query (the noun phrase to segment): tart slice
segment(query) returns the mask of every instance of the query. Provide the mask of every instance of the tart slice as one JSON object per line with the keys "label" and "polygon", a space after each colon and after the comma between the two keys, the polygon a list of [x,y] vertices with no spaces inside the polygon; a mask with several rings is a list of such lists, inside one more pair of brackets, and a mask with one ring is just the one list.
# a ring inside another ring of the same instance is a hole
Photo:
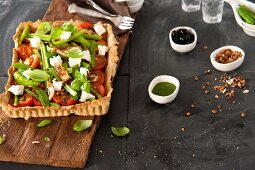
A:
{"label": "tart slice", "polygon": [[36,22],[24,22],[19,25],[14,36],[15,46],[13,50],[13,55],[12,64],[8,71],[9,77],[6,87],[5,93],[1,94],[0,98],[2,110],[10,117],[15,118],[43,117],[66,116],[72,114],[87,116],[103,115],[108,112],[112,90],[112,81],[116,73],[118,60],[117,51],[117,42],[113,33],[111,25],[99,22],[95,24],[78,21],[67,21],[43,22],[39,20]]}

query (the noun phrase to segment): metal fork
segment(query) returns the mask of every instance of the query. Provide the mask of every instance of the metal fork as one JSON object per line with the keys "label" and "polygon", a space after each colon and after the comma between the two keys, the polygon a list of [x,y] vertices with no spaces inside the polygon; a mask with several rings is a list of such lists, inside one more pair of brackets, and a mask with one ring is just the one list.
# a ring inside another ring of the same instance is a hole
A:
{"label": "metal fork", "polygon": [[117,27],[122,30],[126,30],[131,29],[133,25],[135,20],[133,18],[125,16],[121,16],[119,15],[115,17],[113,17],[107,16],[99,12],[92,10],[84,8],[82,8],[73,3],[69,5],[68,8],[69,13],[76,13],[80,15],[85,15],[93,17],[102,18],[108,19],[108,20],[112,21],[113,24]]}

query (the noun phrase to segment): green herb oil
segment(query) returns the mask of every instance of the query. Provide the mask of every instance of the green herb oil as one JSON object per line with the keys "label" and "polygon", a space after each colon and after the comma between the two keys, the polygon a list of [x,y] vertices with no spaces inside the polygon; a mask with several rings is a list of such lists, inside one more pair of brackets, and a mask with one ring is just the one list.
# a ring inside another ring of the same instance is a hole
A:
{"label": "green herb oil", "polygon": [[161,96],[166,96],[170,95],[175,91],[176,87],[174,84],[167,82],[161,82],[157,84],[156,84],[153,89],[152,92],[153,94]]}

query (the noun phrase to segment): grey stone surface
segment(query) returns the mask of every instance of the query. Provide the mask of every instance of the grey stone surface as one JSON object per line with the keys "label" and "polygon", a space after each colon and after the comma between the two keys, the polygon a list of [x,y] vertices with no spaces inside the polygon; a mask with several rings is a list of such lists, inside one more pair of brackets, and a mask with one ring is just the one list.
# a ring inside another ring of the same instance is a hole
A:
{"label": "grey stone surface", "polygon": [[[134,29],[120,65],[114,84],[114,91],[109,113],[103,118],[93,143],[86,169],[185,169],[219,170],[232,169],[253,170],[255,166],[254,102],[255,96],[254,92],[255,62],[255,49],[253,44],[254,38],[247,36],[235,22],[232,11],[229,5],[225,3],[223,21],[218,24],[207,24],[203,22],[201,12],[186,13],[181,10],[180,1],[174,0],[145,0],[142,10],[138,13]],[[246,58],[243,65],[235,71],[247,78],[247,89],[250,89],[250,93],[246,95],[242,94],[242,90],[237,90],[236,105],[222,97],[215,101],[213,97],[215,93],[210,85],[210,95],[204,95],[201,87],[205,81],[213,82],[214,78],[218,78],[221,74],[212,67],[208,56],[215,49],[228,43],[243,48],[246,53]],[[11,50],[13,46],[11,38],[19,21],[34,20],[42,17],[50,1],[46,0],[31,1],[27,0],[18,1],[0,0],[0,53],[0,75],[6,76],[6,72],[11,62]],[[180,92],[173,103],[165,105],[159,105],[150,100],[147,90],[148,85],[153,78],[161,74],[175,75],[181,82]],[[187,54],[180,54],[173,51],[170,46],[168,35],[171,28],[182,25],[194,27],[198,34],[198,44],[194,51]],[[0,162],[0,170],[30,170],[38,169],[42,170],[69,169],[34,165]],[[131,129],[131,134],[126,138],[111,138],[110,126],[127,126]],[[222,111],[216,115],[211,114],[211,109],[215,108],[218,104],[222,104]],[[208,78],[202,73],[207,69],[212,70],[212,76]],[[239,114],[242,110],[248,114],[245,119],[241,119]],[[2,92],[7,77],[0,78]],[[184,116],[187,110],[193,114],[188,118]],[[198,74],[201,79],[197,82],[192,79]],[[198,102],[196,109],[189,106],[194,102]],[[202,49],[205,45],[209,46],[207,50]]]}

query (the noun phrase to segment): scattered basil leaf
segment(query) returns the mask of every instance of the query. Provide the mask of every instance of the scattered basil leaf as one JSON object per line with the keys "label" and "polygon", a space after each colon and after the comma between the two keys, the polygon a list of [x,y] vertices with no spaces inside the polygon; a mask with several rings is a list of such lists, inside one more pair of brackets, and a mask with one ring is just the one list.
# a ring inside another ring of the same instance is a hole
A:
{"label": "scattered basil leaf", "polygon": [[112,132],[117,136],[122,136],[120,137],[128,135],[130,132],[129,128],[125,127],[120,128],[112,127],[111,128]]}
{"label": "scattered basil leaf", "polygon": [[1,135],[3,136],[0,136],[0,145],[4,142],[6,138],[5,135]]}
{"label": "scattered basil leaf", "polygon": [[91,126],[93,121],[91,120],[80,120],[74,124],[73,129],[74,131],[79,132],[87,129]]}
{"label": "scattered basil leaf", "polygon": [[42,22],[37,29],[36,34],[44,34],[42,35],[46,34],[51,31],[51,23],[47,22]]}
{"label": "scattered basil leaf", "polygon": [[66,24],[63,24],[61,28],[62,28],[63,31],[67,31],[75,33],[76,31],[76,29],[74,25],[69,23],[64,23]]}
{"label": "scattered basil leaf", "polygon": [[71,49],[67,52],[67,57],[74,58],[81,58],[83,55],[82,50],[76,47],[75,47]]}
{"label": "scattered basil leaf", "polygon": [[44,141],[46,142],[50,142],[50,138],[46,136],[45,138],[44,136]]}
{"label": "scattered basil leaf", "polygon": [[27,73],[30,78],[34,81],[36,81],[40,82],[48,80],[48,79],[50,76],[46,71],[38,69],[34,69],[36,70],[33,70]]}
{"label": "scattered basil leaf", "polygon": [[80,81],[84,83],[88,81],[86,76],[83,74],[81,74],[77,69],[75,72],[75,78],[79,79]]}
{"label": "scattered basil leaf", "polygon": [[37,123],[37,127],[43,127],[49,125],[53,123],[53,120],[47,119],[42,120],[38,125]]}

